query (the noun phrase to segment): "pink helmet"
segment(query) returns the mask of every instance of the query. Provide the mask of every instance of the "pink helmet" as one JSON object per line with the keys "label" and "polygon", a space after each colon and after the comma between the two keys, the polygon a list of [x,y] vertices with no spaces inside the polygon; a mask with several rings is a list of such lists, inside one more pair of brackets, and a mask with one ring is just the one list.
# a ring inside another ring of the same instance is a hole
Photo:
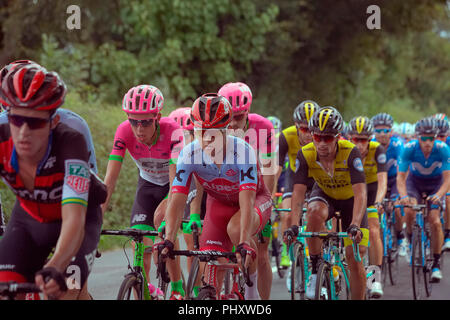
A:
{"label": "pink helmet", "polygon": [[219,91],[218,94],[226,98],[230,103],[232,107],[233,113],[249,112],[252,101],[252,93],[249,87],[245,84],[241,82],[237,82],[233,83],[230,82],[222,86]]}
{"label": "pink helmet", "polygon": [[160,90],[154,86],[150,85],[140,85],[130,89],[125,95],[123,99],[122,108],[126,113],[135,114],[139,114],[160,113],[163,107],[164,98]]}
{"label": "pink helmet", "polygon": [[191,108],[187,107],[181,107],[171,112],[168,117],[173,119],[174,120],[179,124],[182,129],[190,131],[194,129],[193,124],[190,118]]}

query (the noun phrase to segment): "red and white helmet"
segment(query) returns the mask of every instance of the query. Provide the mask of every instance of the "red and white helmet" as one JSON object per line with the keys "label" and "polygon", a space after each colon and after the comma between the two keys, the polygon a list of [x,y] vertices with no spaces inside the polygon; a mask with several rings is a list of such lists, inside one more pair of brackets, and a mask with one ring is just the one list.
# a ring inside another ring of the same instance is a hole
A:
{"label": "red and white helmet", "polygon": [[193,124],[190,118],[191,110],[191,108],[187,107],[181,107],[171,112],[168,117],[172,119],[179,124],[182,129],[192,131],[194,128]]}
{"label": "red and white helmet", "polygon": [[233,110],[233,114],[236,114],[244,112],[249,112],[252,101],[252,93],[249,87],[245,83],[239,82],[231,83],[231,82],[222,86],[219,91],[218,94],[224,97],[229,101],[231,105]]}
{"label": "red and white helmet", "polygon": [[122,108],[126,113],[135,114],[144,114],[159,113],[162,111],[164,99],[162,94],[160,90],[154,86],[150,85],[140,85],[130,89],[125,95],[123,99]]}
{"label": "red and white helmet", "polygon": [[231,121],[233,113],[232,109],[227,99],[215,93],[208,93],[201,96],[195,100],[191,109],[191,120],[195,128],[208,129],[222,129],[227,127]]}

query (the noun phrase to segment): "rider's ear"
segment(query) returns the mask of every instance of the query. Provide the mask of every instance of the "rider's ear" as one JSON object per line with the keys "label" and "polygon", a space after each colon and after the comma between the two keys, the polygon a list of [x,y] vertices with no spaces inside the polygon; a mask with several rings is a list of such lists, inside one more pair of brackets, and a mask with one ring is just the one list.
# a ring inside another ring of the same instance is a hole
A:
{"label": "rider's ear", "polygon": [[56,127],[60,120],[60,116],[57,114],[53,116],[51,122],[51,128],[52,130]]}

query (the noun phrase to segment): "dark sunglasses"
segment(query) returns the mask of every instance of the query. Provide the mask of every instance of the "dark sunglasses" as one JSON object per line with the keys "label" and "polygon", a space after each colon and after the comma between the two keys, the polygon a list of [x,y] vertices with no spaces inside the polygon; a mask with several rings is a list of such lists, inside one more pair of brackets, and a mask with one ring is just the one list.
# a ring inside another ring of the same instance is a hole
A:
{"label": "dark sunglasses", "polygon": [[319,142],[324,141],[326,143],[330,143],[334,141],[334,140],[338,135],[339,134],[333,135],[321,135],[314,133],[313,134],[313,138],[315,142]]}
{"label": "dark sunglasses", "polygon": [[440,134],[436,137],[441,138],[445,138],[448,136],[445,134]]}
{"label": "dark sunglasses", "polygon": [[426,141],[431,141],[435,140],[436,137],[434,136],[420,136],[420,139],[425,142]]}
{"label": "dark sunglasses", "polygon": [[367,143],[369,140],[369,138],[365,137],[352,137],[352,141],[354,141],[356,143]]}
{"label": "dark sunglasses", "polygon": [[8,118],[9,122],[18,127],[22,127],[23,124],[26,123],[30,129],[34,130],[44,128],[52,119],[53,118],[48,118],[42,119],[44,118],[27,117],[19,115],[9,114],[8,113]]}
{"label": "dark sunglasses", "polygon": [[375,133],[380,134],[380,133],[384,133],[386,134],[391,132],[392,130],[393,129],[388,129],[384,128],[386,129],[374,129]]}
{"label": "dark sunglasses", "polygon": [[143,127],[148,127],[152,125],[156,120],[157,119],[154,118],[150,119],[140,120],[132,119],[128,119],[128,120],[133,127],[138,127],[138,125],[141,125]]}

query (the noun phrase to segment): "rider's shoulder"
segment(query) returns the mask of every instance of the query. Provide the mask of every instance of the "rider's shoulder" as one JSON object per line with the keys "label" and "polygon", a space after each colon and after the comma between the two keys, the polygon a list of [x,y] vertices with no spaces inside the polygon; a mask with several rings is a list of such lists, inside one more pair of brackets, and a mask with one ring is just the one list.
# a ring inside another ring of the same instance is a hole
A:
{"label": "rider's shoulder", "polygon": [[260,115],[256,113],[249,113],[248,115],[248,119],[250,127],[264,128],[267,129],[273,129],[273,125],[272,122],[265,117]]}

